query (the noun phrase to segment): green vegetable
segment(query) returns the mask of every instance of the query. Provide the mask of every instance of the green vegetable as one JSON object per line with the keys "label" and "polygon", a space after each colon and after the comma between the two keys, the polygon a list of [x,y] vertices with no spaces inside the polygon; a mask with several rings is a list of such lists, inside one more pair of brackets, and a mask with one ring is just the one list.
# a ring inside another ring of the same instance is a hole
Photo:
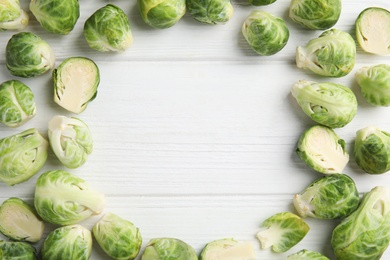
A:
{"label": "green vegetable", "polygon": [[350,34],[334,28],[325,31],[317,38],[312,39],[304,46],[298,46],[296,52],[296,64],[298,68],[307,69],[318,75],[330,77],[341,77],[345,76],[351,72],[355,64],[356,56],[356,45],[354,40]]}
{"label": "green vegetable", "polygon": [[67,110],[78,114],[85,110],[88,104],[95,99],[97,95],[97,91],[100,81],[100,74],[98,66],[91,59],[84,57],[71,57],[64,60],[57,68],[53,70],[52,77],[54,84],[54,101],[60,106]]}
{"label": "green vegetable", "polygon": [[34,201],[34,205],[38,213],[44,221],[60,225],[70,225],[75,224],[90,217],[91,216],[100,214],[103,209],[105,202],[105,195],[93,189],[82,179],[62,170],[54,170],[43,173],[38,179],[36,183]]}
{"label": "green vegetable", "polygon": [[390,54],[390,12],[384,8],[376,7],[368,7],[361,12],[357,18],[355,24],[355,28],[356,38],[359,45],[364,51],[369,53],[381,55],[385,55]]}
{"label": "green vegetable", "polygon": [[196,20],[203,23],[212,24],[223,24],[230,20],[233,14],[233,5],[231,4],[231,0],[186,0],[187,9],[190,15]]}
{"label": "green vegetable", "polygon": [[322,177],[312,183],[300,193],[295,195],[293,199],[293,204],[301,217],[310,217],[322,219],[330,219],[343,218],[351,214],[358,206],[360,198],[354,181],[348,176],[344,174],[333,174]]}
{"label": "green vegetable", "polygon": [[292,213],[288,212],[282,212],[274,215],[268,218],[262,223],[261,227],[266,228],[266,229],[260,231],[256,235],[260,242],[261,248],[263,249],[271,247],[273,252],[279,253],[286,252],[301,241],[305,237],[308,232],[310,228],[305,221],[298,216]]}
{"label": "green vegetable", "polygon": [[332,129],[325,126],[317,125],[309,128],[300,136],[297,147],[296,152],[299,157],[310,167],[316,171],[326,174],[342,173],[349,160],[349,155],[347,150],[345,141],[338,136]]}
{"label": "green vegetable", "polygon": [[249,0],[249,3],[252,5],[256,6],[260,6],[269,5],[277,1],[275,0]]}
{"label": "green vegetable", "polygon": [[129,221],[122,218],[112,213],[107,213],[93,226],[93,234],[98,243],[103,250],[109,256],[114,259],[121,259],[125,260],[127,259],[131,260],[136,258],[140,251],[142,244],[142,238],[138,228],[134,224]]}
{"label": "green vegetable", "polygon": [[345,126],[353,119],[357,112],[358,103],[355,95],[352,90],[342,85],[330,82],[322,82],[322,83],[305,80],[300,80],[292,87],[291,91],[292,95],[296,100],[304,112],[306,114],[314,121],[320,124],[333,128],[339,128]]}
{"label": "green vegetable", "polygon": [[141,17],[146,24],[157,29],[163,29],[171,27],[177,23],[184,15],[186,11],[186,0],[137,0],[139,10]]}
{"label": "green vegetable", "polygon": [[390,133],[383,131],[377,127],[372,126],[368,126],[357,131],[355,140],[354,149],[354,155],[356,162],[361,169],[370,174],[381,174],[386,172],[390,170]]}
{"label": "green vegetable", "polygon": [[189,245],[183,241],[175,238],[154,238],[149,241],[142,255],[141,260],[171,260],[175,259],[186,260],[197,260],[198,258],[196,253],[194,249]]}
{"label": "green vegetable", "polygon": [[290,2],[289,13],[289,17],[295,22],[299,24],[308,29],[320,30],[324,30],[328,29],[332,27],[336,24],[339,19],[341,13],[342,7],[341,0],[293,0]]}
{"label": "green vegetable", "polygon": [[355,78],[359,86],[364,97],[369,104],[376,106],[390,106],[390,65],[384,64],[380,64],[373,66],[366,66],[359,69],[355,74]]}
{"label": "green vegetable", "polygon": [[21,199],[15,197],[11,197],[3,202],[0,208],[0,232],[4,235],[12,240],[17,241],[23,241],[30,242],[34,243],[39,241],[42,237],[44,230],[44,222],[39,219],[34,210],[31,206]]}
{"label": "green vegetable", "polygon": [[261,55],[266,56],[272,55],[282,50],[287,43],[289,38],[289,30],[286,24],[283,19],[261,10],[254,10],[247,17],[242,27],[242,33],[244,37],[253,50],[257,53]]}
{"label": "green vegetable", "polygon": [[9,30],[21,30],[25,29],[29,22],[29,17],[28,15],[20,6],[19,0],[2,0],[0,3],[0,31]]}
{"label": "green vegetable", "polygon": [[17,127],[23,124],[35,116],[36,112],[36,105],[34,99],[34,95],[30,88],[19,80],[9,80],[0,84],[0,122],[10,127]]}
{"label": "green vegetable", "polygon": [[90,258],[92,251],[92,237],[91,232],[87,229],[80,225],[76,224],[57,228],[50,232],[47,237],[44,241],[41,250],[42,260],[61,259],[83,260],[87,260]]}
{"label": "green vegetable", "polygon": [[382,186],[378,186],[363,195],[362,201],[356,211],[342,221],[333,231],[331,241],[332,246],[337,259],[342,260],[352,259],[367,260],[379,260],[389,244],[390,240],[390,188]]}
{"label": "green vegetable", "polygon": [[48,143],[39,133],[34,127],[17,134],[0,139],[0,180],[11,186],[28,180],[40,170],[46,162],[48,154]]}
{"label": "green vegetable", "polygon": [[65,0],[67,1],[59,0],[31,0],[30,5],[30,10],[37,20],[45,30],[52,33],[65,35],[70,33],[73,29],[80,15],[80,9],[78,0]]}
{"label": "green vegetable", "polygon": [[6,46],[6,64],[7,68],[12,75],[22,77],[34,77],[43,74],[53,68],[55,64],[55,55],[48,43],[36,35],[30,32],[21,32],[16,34],[12,35]]}
{"label": "green vegetable", "polygon": [[57,115],[52,118],[48,125],[48,134],[50,146],[57,157],[62,163],[64,165],[69,168],[75,168],[79,167],[85,163],[90,153],[91,155],[93,148],[93,144],[92,135],[87,125],[80,119],[73,117],[66,117]]}
{"label": "green vegetable", "polygon": [[255,259],[255,253],[253,248],[252,243],[248,242],[242,243],[244,242],[239,242],[234,239],[230,238],[225,238],[223,239],[215,240],[207,244],[206,245],[201,252],[199,259],[202,260],[250,260]]}
{"label": "green vegetable", "polygon": [[94,12],[85,22],[83,32],[85,38],[89,46],[93,49],[104,52],[107,51],[123,51],[129,48],[133,42],[133,38],[128,17],[126,15],[122,9],[115,5],[111,4],[108,4]]}
{"label": "green vegetable", "polygon": [[33,246],[26,242],[11,242],[1,241],[0,239],[0,255],[1,259],[6,260],[36,260],[37,258],[36,254],[36,250]]}
{"label": "green vegetable", "polygon": [[304,249],[302,249],[296,253],[292,254],[287,257],[287,260],[329,260],[329,258],[325,256],[318,252]]}

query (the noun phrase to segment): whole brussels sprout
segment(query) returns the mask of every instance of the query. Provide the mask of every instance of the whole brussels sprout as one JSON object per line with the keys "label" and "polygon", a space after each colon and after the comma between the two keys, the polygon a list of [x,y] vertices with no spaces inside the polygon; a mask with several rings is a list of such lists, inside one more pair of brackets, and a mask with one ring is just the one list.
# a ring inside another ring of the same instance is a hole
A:
{"label": "whole brussels sprout", "polygon": [[215,240],[207,244],[201,251],[199,259],[202,260],[231,260],[246,259],[248,260],[255,259],[255,253],[251,242],[240,242],[232,238],[225,238],[223,239]]}
{"label": "whole brussels sprout", "polygon": [[358,208],[351,215],[344,219],[340,224],[336,226],[332,233],[331,244],[337,259],[342,260],[356,259],[363,260],[379,260],[384,252],[387,248],[390,242],[390,188],[382,186],[376,186],[370,191],[364,194],[361,202]]}
{"label": "whole brussels sprout", "polygon": [[122,9],[115,5],[111,4],[108,4],[94,12],[85,22],[83,32],[85,38],[89,46],[93,49],[104,52],[107,51],[123,51],[129,48],[133,42],[133,38],[128,17],[126,15]]}
{"label": "whole brussels sprout", "polygon": [[163,29],[171,27],[177,23],[184,15],[186,11],[186,0],[137,0],[139,10],[141,17],[145,23],[154,28],[159,29]]}
{"label": "whole brussels sprout", "polygon": [[29,21],[29,17],[28,15],[20,6],[19,0],[2,0],[0,3],[0,31],[7,30],[22,30],[28,25]]}
{"label": "whole brussels sprout", "polygon": [[129,221],[122,218],[112,213],[106,213],[94,226],[92,231],[95,238],[97,242],[104,252],[112,258],[115,259],[131,260],[136,258],[140,251],[142,243],[142,238],[138,228],[134,224]]}
{"label": "whole brussels sprout", "polygon": [[10,127],[17,127],[23,124],[35,116],[36,112],[36,105],[34,99],[34,95],[30,88],[22,82],[18,80],[9,80],[0,84],[0,122]]}
{"label": "whole brussels sprout", "polygon": [[37,258],[36,253],[36,249],[30,244],[26,242],[18,242],[12,241],[8,242],[0,240],[0,253],[1,259],[8,260],[36,260]]}
{"label": "whole brussels sprout", "polygon": [[230,20],[233,14],[233,6],[230,0],[186,0],[187,9],[190,15],[196,20],[203,23],[212,24],[223,24]]}
{"label": "whole brussels sprout", "polygon": [[260,6],[269,5],[277,1],[275,0],[249,0],[249,3],[254,6]]}
{"label": "whole brussels sprout", "polygon": [[67,1],[59,0],[31,0],[30,5],[30,10],[33,14],[37,20],[45,30],[52,33],[65,35],[70,33],[73,29],[80,15],[80,9],[78,0],[65,0]]}
{"label": "whole brussels sprout", "polygon": [[61,225],[70,225],[75,224],[90,217],[91,216],[100,214],[103,209],[105,202],[105,195],[93,189],[82,179],[62,170],[54,170],[43,173],[38,179],[36,183],[34,199],[34,205],[38,214],[39,214],[42,219],[50,223]]}
{"label": "whole brussels sprout", "polygon": [[242,33],[244,37],[253,50],[260,55],[267,56],[275,54],[283,49],[287,42],[289,38],[289,30],[283,19],[261,10],[253,10],[250,14],[246,19],[242,27]]}
{"label": "whole brussels sprout", "polygon": [[368,7],[361,12],[357,18],[355,24],[355,28],[356,38],[359,45],[364,51],[369,53],[381,55],[385,55],[390,54],[389,41],[390,43],[390,12],[384,8],[376,7]]}
{"label": "whole brussels sprout", "polygon": [[21,199],[15,197],[11,197],[3,202],[0,208],[0,232],[7,237],[15,241],[23,241],[30,242],[34,243],[40,241],[43,235],[44,229],[44,222],[38,218],[38,217],[35,213],[35,211],[31,206]]}
{"label": "whole brussels sprout", "polygon": [[350,34],[334,28],[325,31],[317,38],[312,39],[304,46],[298,46],[296,52],[296,64],[298,68],[308,69],[318,75],[330,77],[342,77],[347,75],[354,68],[356,57],[356,45],[354,40]]}
{"label": "whole brussels sprout", "polygon": [[308,29],[320,30],[324,30],[328,29],[332,27],[336,24],[339,19],[341,13],[342,7],[341,0],[293,0],[290,2],[289,13],[289,17],[295,22],[299,24]]}
{"label": "whole brussels sprout", "polygon": [[189,245],[183,241],[175,238],[154,238],[149,241],[142,255],[141,260],[169,260],[173,259],[192,260],[198,260],[197,254],[193,248]]}
{"label": "whole brussels sprout", "polygon": [[54,259],[63,260],[89,260],[92,252],[92,236],[90,231],[81,225],[76,224],[72,225],[60,227],[50,232],[44,241],[41,250],[42,260],[50,260]]}
{"label": "whole brussels sprout", "polygon": [[356,72],[355,77],[356,80],[366,101],[370,104],[376,106],[390,106],[390,66],[386,64],[380,64],[373,66],[366,66],[361,68]]}
{"label": "whole brussels sprout", "polygon": [[318,252],[304,249],[302,249],[296,253],[292,254],[287,257],[287,260],[329,260],[329,258],[325,256]]}
{"label": "whole brussels sprout", "polygon": [[355,95],[352,90],[340,84],[325,82],[321,83],[307,80],[301,80],[294,84],[291,90],[292,95],[296,100],[304,112],[306,114],[313,120],[318,123],[333,128],[339,128],[345,126],[353,119],[357,112],[358,103]]}
{"label": "whole brussels sprout", "polygon": [[21,33],[14,34],[8,42],[6,46],[6,64],[7,68],[12,75],[22,77],[34,77],[43,74],[53,68],[55,64],[55,57],[52,49],[47,42],[31,32],[19,32]]}
{"label": "whole brussels sprout", "polygon": [[0,180],[11,186],[28,180],[40,170],[47,160],[49,144],[34,127],[17,134],[0,139]]}
{"label": "whole brussels sprout", "polygon": [[370,174],[381,174],[386,172],[390,170],[390,133],[383,131],[377,127],[372,126],[368,126],[357,131],[355,140],[354,149],[354,155],[356,162],[361,169]]}

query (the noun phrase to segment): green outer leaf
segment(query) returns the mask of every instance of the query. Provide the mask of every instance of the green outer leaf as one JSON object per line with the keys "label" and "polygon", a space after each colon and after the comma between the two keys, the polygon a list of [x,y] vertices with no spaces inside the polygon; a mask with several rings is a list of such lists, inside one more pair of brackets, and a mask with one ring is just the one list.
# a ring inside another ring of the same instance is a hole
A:
{"label": "green outer leaf", "polygon": [[329,258],[325,256],[318,252],[304,249],[302,249],[296,253],[292,254],[287,257],[287,260],[329,260]]}
{"label": "green outer leaf", "polygon": [[269,5],[277,1],[275,0],[249,0],[249,2],[251,5],[258,6],[262,6]]}
{"label": "green outer leaf", "polygon": [[197,260],[198,258],[196,253],[194,249],[189,245],[183,241],[175,238],[154,238],[149,241],[144,251],[141,259],[144,260]]}
{"label": "green outer leaf", "polygon": [[223,24],[230,20],[233,14],[233,6],[230,0],[186,0],[187,9],[190,15],[197,21],[209,24]]}
{"label": "green outer leaf", "polygon": [[144,21],[148,25],[157,29],[163,29],[168,28],[176,24],[184,15],[186,11],[186,5],[185,0],[138,0],[138,4],[139,10],[141,17]]}
{"label": "green outer leaf", "polygon": [[9,242],[1,241],[0,239],[0,255],[1,259],[8,260],[33,260],[37,259],[36,254],[36,250],[33,246],[26,242]]}

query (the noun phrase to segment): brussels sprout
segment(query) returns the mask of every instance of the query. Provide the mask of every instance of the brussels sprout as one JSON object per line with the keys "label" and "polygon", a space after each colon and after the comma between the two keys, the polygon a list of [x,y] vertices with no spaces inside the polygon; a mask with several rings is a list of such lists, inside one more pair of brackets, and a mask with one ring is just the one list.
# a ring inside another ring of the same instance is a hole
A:
{"label": "brussels sprout", "polygon": [[203,23],[212,24],[223,24],[227,22],[232,17],[233,13],[233,7],[230,0],[187,0],[186,3],[187,9],[191,16],[196,20]]}
{"label": "brussels sprout", "polygon": [[123,51],[129,48],[133,41],[129,20],[128,18],[121,8],[112,4],[108,4],[94,12],[85,22],[83,32],[85,38],[89,46],[93,49],[104,52],[107,51]]}
{"label": "brussels sprout", "polygon": [[245,20],[242,29],[242,33],[244,37],[253,50],[257,53],[261,55],[266,56],[272,55],[282,50],[287,43],[289,38],[289,30],[285,23],[283,19],[261,10],[255,10],[250,13]]}
{"label": "brussels sprout", "polygon": [[364,194],[358,209],[340,223],[333,231],[331,241],[332,246],[337,259],[341,260],[348,259],[371,260],[379,259],[388,246],[390,241],[390,190],[388,187],[378,186]]}
{"label": "brussels sprout", "polygon": [[52,76],[54,84],[54,101],[63,108],[74,113],[80,113],[86,109],[89,102],[93,101],[96,98],[98,86],[100,82],[100,74],[98,66],[90,59],[85,57],[72,57],[64,60],[57,68],[53,70]]}
{"label": "brussels sprout", "polygon": [[269,5],[275,2],[277,0],[249,0],[249,3],[252,5],[256,6],[260,6]]}
{"label": "brussels sprout", "polygon": [[4,201],[0,207],[0,232],[7,237],[15,241],[38,242],[42,237],[44,230],[44,222],[39,219],[35,213],[34,209],[28,204],[20,198],[13,197]]}
{"label": "brussels sprout", "polygon": [[366,52],[375,54],[382,55],[390,54],[390,12],[384,8],[376,7],[368,7],[361,12],[357,18],[356,23],[355,21],[356,37],[357,41],[361,48]]}
{"label": "brussels sprout", "polygon": [[64,165],[69,168],[75,168],[79,167],[85,163],[89,154],[91,154],[93,149],[93,142],[91,133],[87,125],[80,119],[74,117],[54,116],[48,124],[48,134],[50,146],[57,157],[62,163]]}
{"label": "brussels sprout", "polygon": [[186,11],[186,0],[137,0],[140,14],[145,23],[154,28],[159,29],[163,29],[171,27],[177,23],[184,15]]}
{"label": "brussels sprout", "polygon": [[28,25],[29,21],[29,17],[28,15],[20,6],[19,0],[2,0],[0,3],[0,31],[7,30],[22,30]]}
{"label": "brussels sprout", "polygon": [[292,87],[291,91],[292,95],[296,100],[304,112],[306,114],[313,120],[318,123],[333,128],[339,128],[344,126],[350,122],[353,119],[357,112],[358,103],[355,95],[351,89],[339,84],[328,82],[321,83],[305,80],[300,80]]}
{"label": "brussels sprout", "polygon": [[26,242],[9,242],[1,241],[0,239],[0,255],[1,259],[8,260],[35,260],[37,259],[36,254],[36,250],[33,246]]}
{"label": "brussels sprout", "polygon": [[11,186],[28,180],[40,170],[46,162],[48,154],[48,143],[39,133],[34,127],[17,134],[0,139],[0,180]]}
{"label": "brussels sprout", "polygon": [[169,260],[173,259],[188,260],[197,260],[198,258],[196,253],[194,249],[189,245],[183,241],[175,238],[154,238],[149,241],[142,255],[141,260]]}
{"label": "brussels sprout", "polygon": [[347,75],[354,67],[356,58],[356,45],[351,35],[338,29],[333,28],[325,31],[317,38],[312,39],[304,46],[298,46],[296,52],[296,64],[298,68],[308,69],[318,75],[330,77],[342,77]]}
{"label": "brussels sprout", "polygon": [[370,174],[381,174],[386,172],[390,170],[390,133],[383,131],[377,127],[372,126],[368,126],[357,131],[355,140],[354,149],[354,155],[356,162],[361,169]]}
{"label": "brussels sprout", "polygon": [[255,253],[251,242],[239,242],[231,238],[226,238],[224,239],[216,240],[209,243],[204,247],[200,255],[200,260],[241,260],[245,259],[246,260],[250,260],[255,259]]}
{"label": "brussels sprout", "polygon": [[340,16],[342,8],[341,0],[293,0],[290,2],[289,13],[289,17],[295,22],[299,24],[308,29],[321,30],[325,30],[330,28],[334,26],[337,22]]}
{"label": "brussels sprout", "polygon": [[44,74],[51,69],[54,68],[55,58],[54,52],[47,42],[31,32],[19,32],[21,33],[14,34],[8,42],[6,46],[6,64],[7,68],[12,75],[22,77],[33,77]]}
{"label": "brussels sprout", "polygon": [[355,77],[356,80],[366,101],[370,104],[376,106],[390,106],[390,66],[386,64],[380,64],[373,66],[366,66],[361,68],[356,72]]}
{"label": "brussels sprout", "polygon": [[95,238],[98,243],[105,253],[114,259],[128,259],[130,260],[135,259],[139,252],[142,244],[142,238],[138,228],[132,223],[112,213],[106,213],[94,226],[92,231]]}
{"label": "brussels sprout", "polygon": [[287,260],[329,260],[329,258],[325,256],[318,252],[304,249],[302,249],[296,253],[292,254],[287,257]]}
{"label": "brussels sprout", "polygon": [[274,215],[268,218],[262,223],[261,227],[267,228],[260,231],[256,235],[260,242],[261,248],[263,249],[271,247],[272,251],[279,253],[286,252],[298,243],[305,237],[308,232],[310,228],[305,221],[298,216],[292,213],[288,212],[282,212]]}
{"label": "brussels sprout", "polygon": [[23,124],[35,116],[36,112],[36,105],[34,99],[34,95],[30,88],[19,80],[9,80],[0,84],[0,122],[10,127],[17,127]]}
{"label": "brussels sprout", "polygon": [[41,250],[42,260],[61,259],[83,260],[87,260],[90,258],[92,251],[92,236],[90,231],[82,226],[77,224],[73,225],[65,226],[57,228],[49,233],[47,237],[44,241]]}
{"label": "brussels sprout", "polygon": [[301,217],[310,217],[322,219],[333,219],[346,217],[352,213],[357,207],[359,203],[359,194],[353,180],[345,174],[331,174],[317,180],[312,183],[299,194],[296,194],[293,199],[293,204]]}
{"label": "brussels sprout", "polygon": [[31,0],[30,5],[30,10],[37,20],[45,30],[52,33],[65,35],[70,33],[73,29],[80,15],[80,9],[78,0],[69,0],[65,1],[61,0]]}
{"label": "brussels sprout", "polygon": [[36,183],[34,202],[34,205],[38,213],[42,219],[53,224],[66,225],[70,225],[75,224],[90,217],[91,216],[100,214],[103,209],[105,202],[105,195],[93,189],[82,179],[62,170],[54,170],[43,173],[38,179]]}
{"label": "brussels sprout", "polygon": [[332,129],[321,125],[317,125],[309,128],[300,136],[297,147],[296,152],[299,157],[310,167],[315,170],[322,173],[327,174],[342,173],[349,160],[349,155],[347,150],[345,141],[339,137]]}

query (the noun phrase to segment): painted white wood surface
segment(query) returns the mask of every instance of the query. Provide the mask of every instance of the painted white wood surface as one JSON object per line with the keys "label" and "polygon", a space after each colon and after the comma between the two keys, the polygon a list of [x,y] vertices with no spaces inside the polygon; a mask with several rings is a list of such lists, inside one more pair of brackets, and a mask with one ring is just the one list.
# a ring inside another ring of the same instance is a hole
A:
{"label": "painted white wood surface", "polygon": [[[309,234],[296,246],[283,255],[261,249],[255,236],[262,221],[274,213],[294,210],[291,203],[292,196],[323,175],[309,169],[295,154],[296,143],[301,133],[313,123],[300,109],[289,93],[291,86],[300,79],[337,82],[353,89],[359,101],[358,113],[351,123],[336,131],[346,142],[351,150],[356,131],[369,125],[375,125],[390,131],[390,108],[371,107],[363,99],[353,77],[355,71],[362,66],[389,62],[389,57],[364,54],[359,47],[355,70],[345,77],[336,79],[319,77],[295,67],[295,50],[298,45],[304,45],[310,39],[318,36],[322,32],[304,30],[290,20],[287,15],[289,0],[279,0],[268,7],[251,7],[245,0],[233,1],[235,14],[226,25],[210,26],[195,21],[188,14],[174,27],[163,30],[150,29],[139,17],[135,0],[126,1],[80,0],[81,15],[75,28],[69,35],[61,36],[45,33],[30,12],[31,21],[26,30],[36,33],[50,44],[55,51],[58,65],[66,57],[83,56],[92,58],[101,70],[101,81],[97,97],[79,117],[89,125],[94,137],[94,151],[85,165],[71,171],[62,167],[52,152],[42,171],[27,182],[10,187],[0,182],[0,202],[14,195],[32,202],[35,182],[40,173],[54,169],[64,169],[83,178],[95,188],[105,193],[107,198],[105,212],[112,212],[131,221],[140,228],[144,248],[149,239],[156,237],[175,237],[186,241],[199,252],[205,244],[215,239],[229,237],[252,242],[256,251],[256,259],[284,259],[287,255],[304,248],[319,251],[333,258],[332,250],[329,243],[332,229],[338,221],[306,219],[311,228]],[[117,4],[128,14],[134,37],[134,46],[122,53],[100,53],[89,48],[82,34],[83,22],[96,10],[108,3]],[[269,57],[258,56],[248,46],[241,33],[241,26],[246,16],[254,9],[262,9],[284,18],[290,30],[290,41],[280,53]],[[37,116],[21,127],[13,129],[0,125],[0,138],[34,127],[46,136],[48,122],[55,114],[72,115],[54,103],[51,76],[47,74],[34,78],[21,80],[31,87],[35,95],[38,109]],[[344,0],[342,15],[335,27],[353,33],[353,24],[360,11],[369,6],[390,7],[388,0],[363,1]],[[389,173],[376,176],[366,174],[359,169],[352,158],[344,172],[354,179],[362,194],[377,185],[390,185]],[[17,78],[9,74],[5,66],[5,46],[14,31],[0,32],[0,81]],[[95,244],[91,259],[108,259]],[[81,223],[89,228],[104,214],[100,214]],[[28,1],[22,1],[22,5],[28,11]],[[382,259],[390,259],[390,252],[386,252]],[[55,227],[47,225],[46,234]]]}

